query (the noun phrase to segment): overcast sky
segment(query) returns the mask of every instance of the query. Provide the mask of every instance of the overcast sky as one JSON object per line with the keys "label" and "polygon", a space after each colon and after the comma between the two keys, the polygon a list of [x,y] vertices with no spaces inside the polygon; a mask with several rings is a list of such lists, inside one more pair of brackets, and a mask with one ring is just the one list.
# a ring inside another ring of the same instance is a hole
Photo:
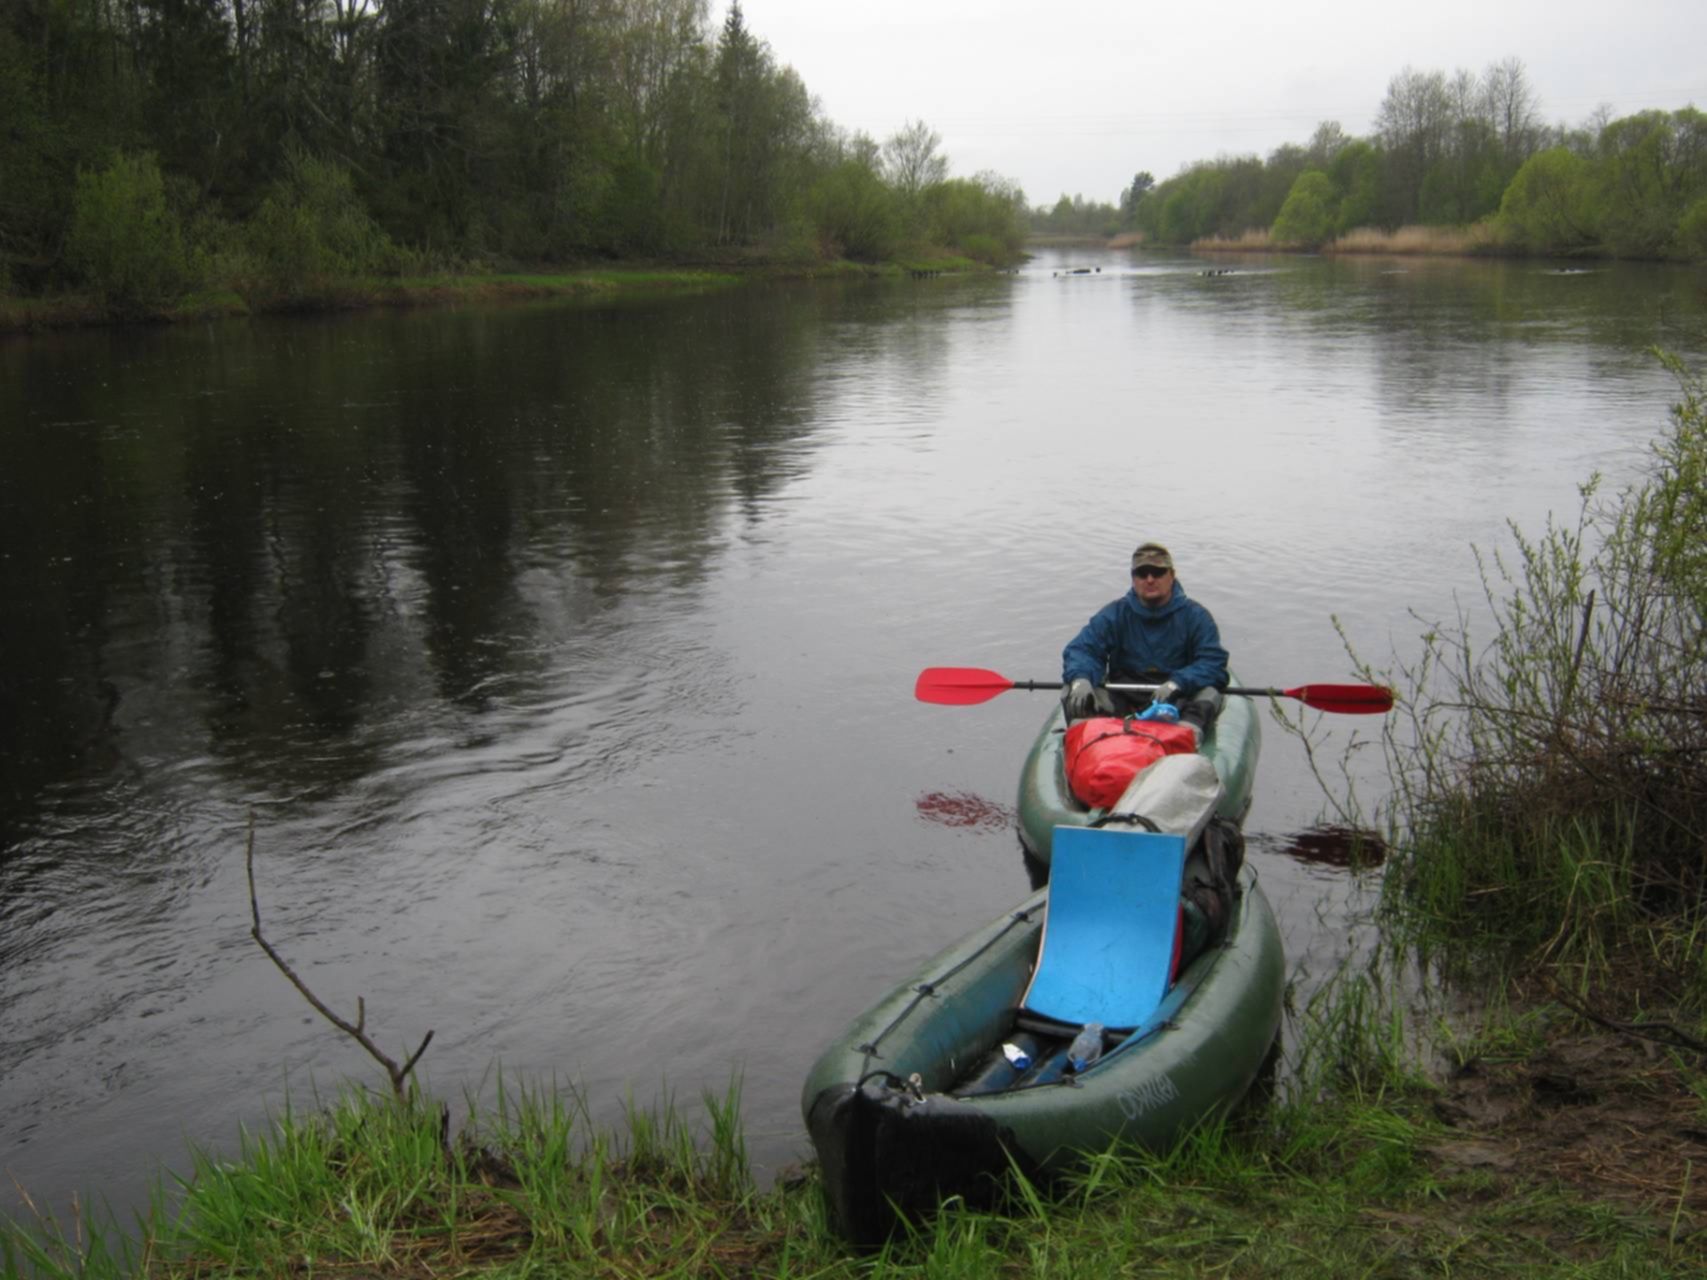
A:
{"label": "overcast sky", "polygon": [[[990,169],[1019,182],[1031,204],[1051,204],[1063,193],[1112,203],[1139,169],[1165,180],[1193,161],[1238,154],[1266,155],[1284,142],[1306,143],[1319,122],[1336,119],[1349,134],[1367,136],[1390,79],[1408,65],[1420,71],[1481,70],[1513,55],[1524,63],[1545,121],[1579,124],[1603,102],[1620,115],[1648,108],[1707,107],[1707,0],[1424,0],[1410,5],[1319,0],[1231,0],[1199,5],[1112,0],[741,0],[748,28],[798,72],[830,121],[882,141],[910,119],[922,119],[940,134],[953,177]],[[728,0],[712,0],[713,19],[721,25]]]}

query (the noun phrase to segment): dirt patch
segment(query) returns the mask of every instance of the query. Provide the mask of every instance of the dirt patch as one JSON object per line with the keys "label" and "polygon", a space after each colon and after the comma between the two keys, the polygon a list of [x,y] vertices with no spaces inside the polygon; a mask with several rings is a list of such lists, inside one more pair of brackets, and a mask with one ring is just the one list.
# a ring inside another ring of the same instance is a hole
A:
{"label": "dirt patch", "polygon": [[1434,1110],[1439,1118],[1462,1136],[1429,1149],[1443,1173],[1476,1169],[1533,1182],[1556,1181],[1587,1197],[1616,1201],[1653,1216],[1678,1235],[1707,1235],[1707,1103],[1690,1089],[1688,1075],[1675,1054],[1648,1041],[1600,1029],[1560,1032],[1524,1059],[1479,1058],[1466,1063],[1447,1082]]}

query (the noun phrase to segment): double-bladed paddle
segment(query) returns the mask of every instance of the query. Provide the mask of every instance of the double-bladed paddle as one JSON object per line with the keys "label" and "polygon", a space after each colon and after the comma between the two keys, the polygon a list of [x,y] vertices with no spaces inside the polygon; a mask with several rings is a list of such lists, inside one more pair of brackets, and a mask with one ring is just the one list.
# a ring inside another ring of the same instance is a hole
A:
{"label": "double-bladed paddle", "polygon": [[[915,697],[922,702],[946,705],[972,705],[982,703],[1010,690],[1057,690],[1063,687],[1061,681],[1013,681],[993,671],[979,668],[933,667],[922,670],[915,685]],[[1395,697],[1391,689],[1371,684],[1310,684],[1287,689],[1234,687],[1224,690],[1228,695],[1280,697],[1298,700],[1315,710],[1346,714],[1379,714],[1391,711]],[[1142,684],[1109,684],[1103,687],[1118,692],[1150,692],[1159,686]]]}

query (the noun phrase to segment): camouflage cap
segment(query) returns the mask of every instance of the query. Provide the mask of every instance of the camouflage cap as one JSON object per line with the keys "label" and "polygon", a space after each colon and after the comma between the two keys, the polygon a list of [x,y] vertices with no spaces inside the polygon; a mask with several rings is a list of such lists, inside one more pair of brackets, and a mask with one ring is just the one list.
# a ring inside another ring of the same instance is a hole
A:
{"label": "camouflage cap", "polygon": [[1174,566],[1167,548],[1156,542],[1147,542],[1138,546],[1132,556],[1131,567],[1134,571],[1140,567],[1148,566],[1172,571]]}

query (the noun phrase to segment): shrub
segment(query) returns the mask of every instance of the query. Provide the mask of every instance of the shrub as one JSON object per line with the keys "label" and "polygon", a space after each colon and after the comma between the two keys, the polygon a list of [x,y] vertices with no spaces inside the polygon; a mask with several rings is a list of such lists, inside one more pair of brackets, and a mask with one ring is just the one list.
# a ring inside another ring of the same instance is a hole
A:
{"label": "shrub", "polygon": [[247,243],[262,287],[286,297],[300,297],[333,280],[398,271],[404,256],[370,216],[355,189],[346,168],[293,146],[287,153],[287,172],[275,182],[248,226]]}
{"label": "shrub", "polygon": [[806,200],[808,218],[827,256],[879,262],[892,256],[900,241],[902,221],[898,197],[871,168],[857,160],[847,160],[836,166],[814,183]]}
{"label": "shrub", "polygon": [[1413,733],[1405,744],[1390,738],[1404,884],[1425,914],[1441,922],[1473,917],[1510,940],[1585,961],[1611,953],[1618,931],[1638,922],[1671,922],[1669,960],[1707,983],[1696,932],[1707,922],[1707,538],[1707,387],[1670,357],[1662,357],[1678,378],[1683,397],[1673,410],[1673,430],[1655,446],[1652,473],[1607,502],[1589,481],[1574,524],[1550,523],[1538,539],[1516,533],[1516,562],[1496,556],[1482,574],[1493,632],[1472,645],[1470,623],[1429,633],[1419,666],[1405,672]]}
{"label": "shrub", "polygon": [[99,295],[107,307],[122,315],[142,315],[159,310],[199,283],[200,273],[187,246],[180,219],[167,200],[165,181],[152,153],[133,155],[120,152],[102,170],[79,172],[64,256],[78,278]]}
{"label": "shrub", "polygon": [[922,195],[931,242],[997,264],[1015,260],[1018,256],[1026,235],[1022,201],[1017,192],[988,175],[978,179],[953,179],[931,185]]}

